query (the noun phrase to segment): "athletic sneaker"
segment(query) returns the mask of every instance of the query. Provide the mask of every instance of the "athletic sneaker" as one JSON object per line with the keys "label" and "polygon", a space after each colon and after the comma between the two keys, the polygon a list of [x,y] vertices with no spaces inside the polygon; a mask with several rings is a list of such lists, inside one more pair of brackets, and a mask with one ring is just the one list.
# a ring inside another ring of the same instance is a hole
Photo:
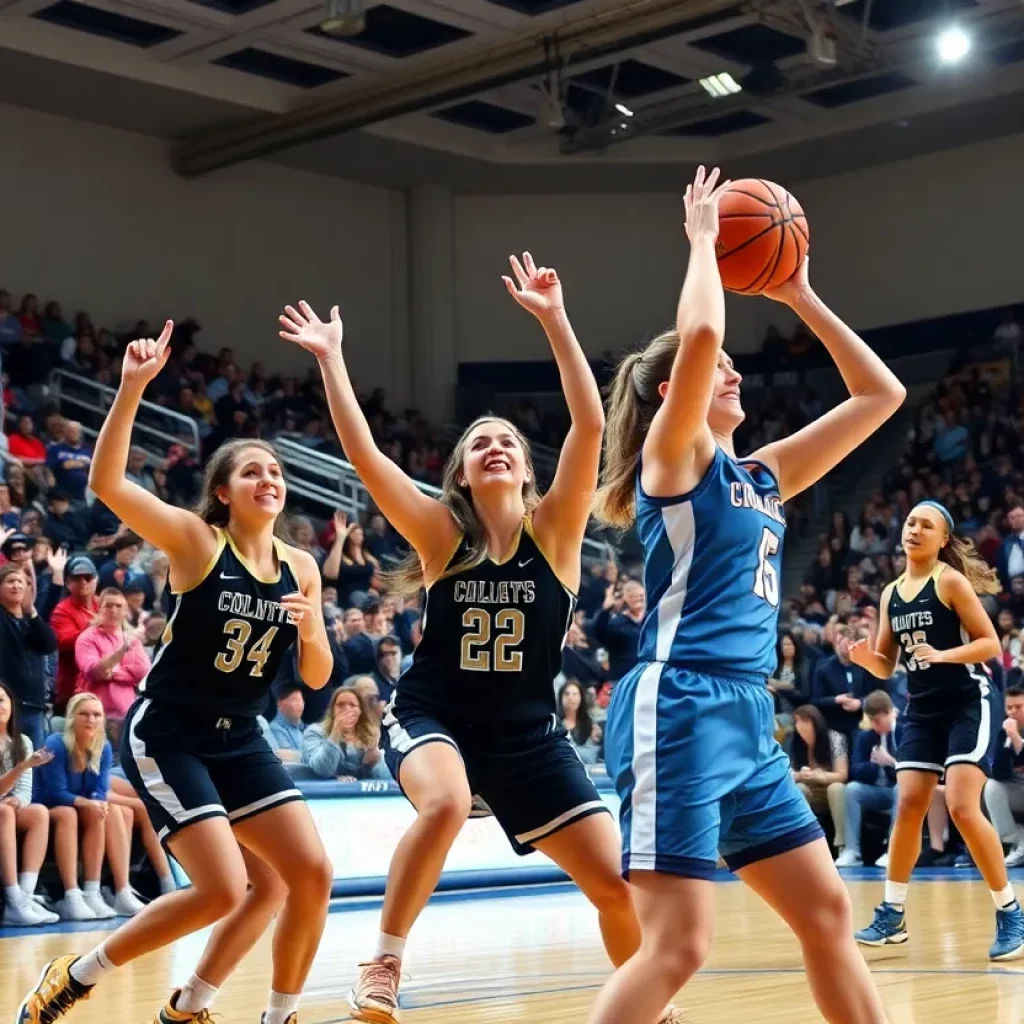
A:
{"label": "athletic sneaker", "polygon": [[143,909],[145,905],[142,901],[138,899],[130,889],[125,889],[115,895],[112,901],[111,906],[116,916],[121,917],[132,917]]}
{"label": "athletic sneaker", "polygon": [[[298,1019],[297,1014],[293,1013],[286,1020],[285,1024],[297,1024]],[[266,1024],[267,1016],[265,1012],[261,1017],[261,1024]]]}
{"label": "athletic sneaker", "polygon": [[839,854],[835,862],[836,868],[845,868],[857,866],[861,866],[863,863],[862,857],[860,853],[846,846]]}
{"label": "athletic sneaker", "polygon": [[965,850],[956,857],[954,864],[954,868],[973,868],[976,866],[972,856],[969,852]]}
{"label": "athletic sneaker", "polygon": [[1024,912],[1018,902],[1009,909],[996,910],[996,939],[989,951],[989,958],[994,961],[1001,961],[1013,959],[1024,953]]}
{"label": "athletic sneaker", "polygon": [[874,867],[880,868],[884,870],[887,869],[889,861],[889,856],[888,852],[884,852],[874,863]]}
{"label": "athletic sneaker", "polygon": [[81,890],[73,890],[66,893],[64,897],[57,905],[59,919],[67,921],[92,921],[97,919],[97,914],[86,900]]}
{"label": "athletic sneaker", "polygon": [[398,1018],[398,990],[401,972],[401,960],[394,955],[384,954],[367,963],[360,964],[360,973],[355,986],[347,998],[355,1019],[373,1024],[393,1024]]}
{"label": "athletic sneaker", "polygon": [[97,919],[111,919],[117,916],[115,910],[103,900],[102,895],[98,892],[93,892],[89,893],[83,893],[83,899],[85,903],[93,912]]}
{"label": "athletic sneaker", "polygon": [[871,925],[855,933],[855,940],[860,944],[870,946],[882,946],[886,944],[899,944],[907,941],[909,937],[906,928],[905,911],[884,902],[875,908],[873,921]]}
{"label": "athletic sneaker", "polygon": [[1021,839],[1011,850],[1007,855],[1004,862],[1006,867],[1010,868],[1024,865],[1024,839]]}
{"label": "athletic sneaker", "polygon": [[88,998],[93,986],[83,986],[70,975],[69,968],[80,958],[75,955],[65,955],[52,960],[45,968],[36,986],[21,1005],[15,1018],[15,1024],[53,1024],[77,1003]]}
{"label": "athletic sneaker", "polygon": [[670,1004],[665,1013],[659,1020],[657,1024],[687,1024],[680,1009]]}
{"label": "athletic sneaker", "polygon": [[203,1009],[193,1013],[176,1010],[175,1005],[180,994],[180,990],[174,990],[167,1004],[153,1020],[150,1024],[213,1024],[213,1019],[208,1009]]}
{"label": "athletic sneaker", "polygon": [[26,894],[18,888],[17,894],[5,896],[3,915],[3,925],[10,927],[35,927],[49,922],[49,915]]}

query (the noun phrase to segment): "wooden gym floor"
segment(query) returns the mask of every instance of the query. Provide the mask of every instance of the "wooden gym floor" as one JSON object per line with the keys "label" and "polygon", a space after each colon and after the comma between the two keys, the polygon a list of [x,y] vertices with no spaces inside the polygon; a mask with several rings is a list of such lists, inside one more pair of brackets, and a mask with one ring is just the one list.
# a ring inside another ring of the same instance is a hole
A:
{"label": "wooden gym floor", "polygon": [[[575,889],[559,886],[478,896],[441,896],[431,903],[410,939],[406,960],[402,1019],[405,1024],[497,1024],[501,1022],[583,1022],[595,993],[609,973],[594,914]],[[1024,1024],[1024,960],[991,966],[985,954],[994,934],[993,908],[985,887],[974,872],[923,873],[912,886],[909,905],[910,943],[866,952],[889,1012],[890,1024]],[[821,1020],[808,994],[796,944],[770,911],[737,882],[718,885],[718,929],[710,960],[679,1001],[693,1024],[806,1024]],[[330,917],[300,1013],[302,1024],[339,1024],[350,1019],[345,1000],[357,962],[373,950],[380,902],[366,900],[337,905]],[[200,934],[115,973],[89,1001],[69,1014],[69,1021],[149,1024],[171,989],[187,978],[205,939]],[[0,1022],[8,1024],[24,992],[35,983],[43,961],[61,952],[85,952],[103,935],[85,924],[34,931],[0,931]],[[265,938],[219,995],[214,1009],[225,1024],[258,1023],[270,977],[270,941]],[[881,871],[866,869],[848,875],[858,925],[867,923],[882,891]]]}

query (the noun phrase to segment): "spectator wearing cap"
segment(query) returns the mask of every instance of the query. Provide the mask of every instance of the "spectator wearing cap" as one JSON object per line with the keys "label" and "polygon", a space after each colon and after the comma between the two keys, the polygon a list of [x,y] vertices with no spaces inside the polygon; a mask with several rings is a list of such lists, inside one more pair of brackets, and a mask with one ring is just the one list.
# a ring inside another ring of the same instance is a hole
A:
{"label": "spectator wearing cap", "polygon": [[35,542],[33,537],[21,531],[11,531],[0,546],[0,552],[7,561],[23,564],[30,561]]}
{"label": "spectator wearing cap", "polygon": [[84,501],[88,484],[88,476],[93,454],[91,447],[83,443],[81,424],[75,421],[69,421],[65,424],[63,440],[50,446],[47,453],[47,465],[53,475],[56,485],[66,491],[74,501]]}
{"label": "spectator wearing cap", "polygon": [[50,621],[58,643],[58,663],[55,684],[54,711],[62,715],[69,699],[74,695],[79,673],[75,655],[75,646],[80,635],[90,626],[98,611],[99,603],[96,595],[98,574],[95,565],[89,557],[79,556],[70,560],[65,570],[69,596],[58,603],[54,609]]}
{"label": "spectator wearing cap", "polygon": [[45,657],[56,649],[57,643],[52,629],[37,612],[33,603],[33,591],[25,566],[12,562],[0,567],[0,676],[9,686],[18,700],[22,732],[28,735],[36,749],[43,745],[46,732],[44,716],[46,705]]}
{"label": "spectator wearing cap", "polygon": [[151,603],[153,595],[153,585],[148,575],[141,569],[133,566],[141,551],[143,541],[135,534],[127,530],[113,544],[114,557],[105,562],[100,569],[98,586],[101,590],[113,587],[121,590],[130,585],[142,586],[147,595],[147,603]]}
{"label": "spectator wearing cap", "polygon": [[52,541],[55,546],[74,550],[84,548],[89,540],[88,528],[83,515],[72,507],[70,494],[58,486],[48,492],[47,499],[49,513],[43,523],[43,534]]}
{"label": "spectator wearing cap", "polygon": [[390,701],[396,687],[401,670],[401,647],[397,638],[391,634],[384,637],[378,642],[376,656],[377,666],[373,674],[373,680],[377,683],[379,699],[386,702]]}
{"label": "spectator wearing cap", "polygon": [[9,435],[9,450],[11,455],[21,461],[24,466],[36,466],[45,464],[47,455],[46,448],[43,442],[35,433],[35,426],[32,417],[26,414],[19,417],[16,432]]}
{"label": "spectator wearing cap", "polygon": [[302,719],[305,706],[301,685],[297,682],[293,681],[274,686],[277,712],[269,727],[271,746],[281,761],[301,762],[303,736],[306,726]]}

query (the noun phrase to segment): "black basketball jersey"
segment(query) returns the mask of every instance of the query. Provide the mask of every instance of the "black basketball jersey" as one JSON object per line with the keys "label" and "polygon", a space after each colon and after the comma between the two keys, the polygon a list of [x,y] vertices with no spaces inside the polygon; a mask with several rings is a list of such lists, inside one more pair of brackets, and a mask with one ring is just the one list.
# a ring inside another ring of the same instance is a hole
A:
{"label": "black basketball jersey", "polygon": [[218,530],[218,548],[202,581],[189,590],[176,594],[176,603],[163,634],[151,668],[139,690],[148,698],[225,717],[253,717],[265,710],[268,693],[285,654],[296,641],[298,631],[279,601],[285,595],[300,590],[297,575],[288,560],[288,549],[281,541],[274,541],[279,570],[276,580],[261,579],[237,551],[227,531]]}
{"label": "black basketball jersey", "polygon": [[940,562],[921,590],[911,598],[905,600],[899,589],[907,577],[901,576],[891,587],[888,611],[890,627],[899,645],[908,673],[909,713],[917,717],[930,717],[954,714],[987,690],[990,680],[987,668],[980,664],[940,664],[920,665],[909,650],[916,644],[925,643],[940,651],[962,646],[967,640],[961,623],[955,611],[941,600],[937,592],[937,581],[947,566]]}
{"label": "black basketball jersey", "polygon": [[[464,724],[508,725],[549,722],[555,713],[554,679],[561,669],[561,653],[577,598],[561,583],[539,547],[527,517],[512,555],[500,564],[489,558],[474,568],[435,581],[428,590],[421,641],[415,652],[412,664],[399,679],[395,701],[400,709],[409,702]],[[465,542],[460,542],[447,565],[452,564],[465,555]]]}

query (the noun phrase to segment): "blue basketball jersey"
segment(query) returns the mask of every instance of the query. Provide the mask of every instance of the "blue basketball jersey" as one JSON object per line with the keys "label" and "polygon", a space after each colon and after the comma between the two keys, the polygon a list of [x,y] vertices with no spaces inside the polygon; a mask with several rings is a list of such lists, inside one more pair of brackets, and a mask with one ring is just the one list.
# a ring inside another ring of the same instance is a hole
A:
{"label": "blue basketball jersey", "polygon": [[639,652],[640,660],[665,662],[714,675],[764,680],[775,670],[780,581],[785,518],[776,478],[763,464],[748,459],[738,464],[716,446],[714,459],[699,484],[689,493],[675,497],[652,497],[643,492],[638,471],[636,489],[636,527],[645,551],[644,581],[649,609],[641,629]]}

